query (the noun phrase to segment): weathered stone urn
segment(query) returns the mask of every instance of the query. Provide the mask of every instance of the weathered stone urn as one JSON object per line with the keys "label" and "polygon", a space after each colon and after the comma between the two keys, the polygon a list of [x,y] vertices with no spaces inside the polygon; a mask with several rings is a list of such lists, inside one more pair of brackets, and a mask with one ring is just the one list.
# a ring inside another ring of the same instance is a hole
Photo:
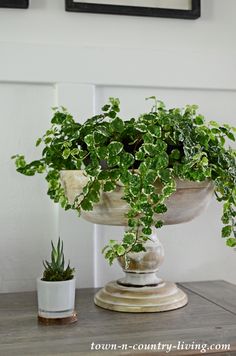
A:
{"label": "weathered stone urn", "polygon": [[[152,239],[145,244],[146,251],[138,253],[129,253],[127,265],[122,257],[118,261],[125,273],[125,277],[118,280],[110,282],[96,294],[94,300],[96,305],[106,309],[125,312],[155,312],[171,310],[182,307],[187,304],[187,295],[173,283],[161,280],[157,275],[158,270],[163,261],[164,255],[163,247],[157,237],[156,231],[153,227]],[[164,221],[165,225],[177,224],[190,221],[199,215],[206,208],[213,194],[214,187],[211,181],[196,182],[176,180],[177,190],[166,202],[168,211],[157,217]],[[95,204],[92,211],[87,211],[82,213],[83,218],[93,223],[98,224],[120,226],[127,226],[127,221],[126,214],[129,209],[128,204],[120,198],[123,196],[123,185],[118,181],[116,190],[112,192],[101,192],[99,203]],[[70,204],[79,195],[88,181],[84,171],[77,170],[66,170],[61,172],[61,180]],[[160,190],[161,185],[157,181],[156,186],[157,191]]]}

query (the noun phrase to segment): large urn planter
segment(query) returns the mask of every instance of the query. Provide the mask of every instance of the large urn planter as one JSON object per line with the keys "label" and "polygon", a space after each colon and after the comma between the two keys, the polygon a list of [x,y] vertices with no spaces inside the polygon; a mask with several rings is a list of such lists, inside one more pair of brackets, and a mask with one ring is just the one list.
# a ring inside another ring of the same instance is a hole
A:
{"label": "large urn planter", "polygon": [[[162,245],[157,238],[156,229],[153,228],[153,232],[151,238],[145,245],[146,251],[137,253],[128,253],[129,264],[125,263],[124,258],[119,258],[119,262],[125,274],[125,277],[109,283],[96,294],[94,300],[95,304],[103,308],[116,311],[129,312],[157,312],[171,310],[182,307],[187,304],[187,297],[185,293],[173,283],[164,281],[159,278],[157,274],[159,267],[162,263],[164,258],[164,251]],[[190,221],[202,213],[208,204],[213,194],[214,187],[211,181],[198,182],[184,181],[177,179],[176,184],[177,188],[175,193],[165,202],[168,208],[167,212],[159,216],[165,225],[178,224]],[[121,199],[123,192],[123,185],[118,181],[116,188],[113,192],[101,192],[99,202],[95,204],[92,211],[82,211],[82,217],[86,220],[98,224],[120,226],[127,226],[126,214],[129,208],[127,203]],[[66,170],[61,172],[61,180],[70,203],[73,203],[75,198],[79,195],[88,181],[84,171],[76,170]],[[160,190],[160,183],[156,182],[156,191]]]}

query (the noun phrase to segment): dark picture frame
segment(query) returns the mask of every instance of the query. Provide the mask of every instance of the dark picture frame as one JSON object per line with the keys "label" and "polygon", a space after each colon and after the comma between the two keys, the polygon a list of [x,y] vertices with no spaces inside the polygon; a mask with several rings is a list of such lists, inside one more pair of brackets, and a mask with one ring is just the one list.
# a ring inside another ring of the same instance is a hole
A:
{"label": "dark picture frame", "polygon": [[[192,5],[190,10],[177,9],[165,8],[161,8],[134,6],[112,5],[108,4],[86,3],[86,1],[78,3],[73,0],[65,0],[66,11],[73,12],[99,13],[106,14],[130,15],[135,16],[161,17],[167,18],[190,19],[198,19],[201,15],[201,0],[192,0],[190,5]],[[146,0],[143,0],[144,5]]]}
{"label": "dark picture frame", "polygon": [[29,6],[29,0],[0,0],[0,8],[10,8],[27,9]]}

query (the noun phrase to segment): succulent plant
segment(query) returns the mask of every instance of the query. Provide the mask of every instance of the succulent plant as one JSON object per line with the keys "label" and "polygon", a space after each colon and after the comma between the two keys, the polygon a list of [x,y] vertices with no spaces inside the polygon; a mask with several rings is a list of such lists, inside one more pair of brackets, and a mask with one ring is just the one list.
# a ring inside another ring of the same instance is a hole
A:
{"label": "succulent plant", "polygon": [[63,242],[59,237],[58,242],[56,248],[51,240],[51,244],[52,248],[51,257],[51,262],[45,261],[43,263],[45,269],[44,271],[42,280],[47,281],[64,281],[68,280],[73,279],[74,275],[74,269],[70,267],[70,262],[65,269],[65,265],[63,249]]}

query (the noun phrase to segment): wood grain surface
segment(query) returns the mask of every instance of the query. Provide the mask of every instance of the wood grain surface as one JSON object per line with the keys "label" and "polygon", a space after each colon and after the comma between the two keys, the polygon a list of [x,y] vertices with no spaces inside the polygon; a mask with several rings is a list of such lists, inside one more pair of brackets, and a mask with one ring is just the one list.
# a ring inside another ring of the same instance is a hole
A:
{"label": "wood grain surface", "polygon": [[[139,352],[130,350],[124,351],[91,351],[91,343],[100,344],[112,344],[123,345],[146,344],[171,343],[175,345],[179,342],[209,344],[231,344],[231,352],[218,352],[217,355],[236,355],[236,286],[230,284],[223,281],[215,281],[211,282],[202,282],[182,283],[181,287],[188,293],[189,302],[186,307],[174,311],[159,313],[138,314],[120,313],[102,309],[94,305],[93,300],[95,289],[83,289],[77,290],[76,307],[78,314],[78,322],[72,325],[62,326],[42,326],[37,323],[37,310],[36,293],[32,292],[4,294],[0,294],[0,356],[31,355],[80,355],[84,356],[99,355],[137,355],[141,356],[151,355],[147,352]],[[205,355],[211,353],[189,352],[180,351],[167,354],[162,352],[154,354],[163,355]]]}

